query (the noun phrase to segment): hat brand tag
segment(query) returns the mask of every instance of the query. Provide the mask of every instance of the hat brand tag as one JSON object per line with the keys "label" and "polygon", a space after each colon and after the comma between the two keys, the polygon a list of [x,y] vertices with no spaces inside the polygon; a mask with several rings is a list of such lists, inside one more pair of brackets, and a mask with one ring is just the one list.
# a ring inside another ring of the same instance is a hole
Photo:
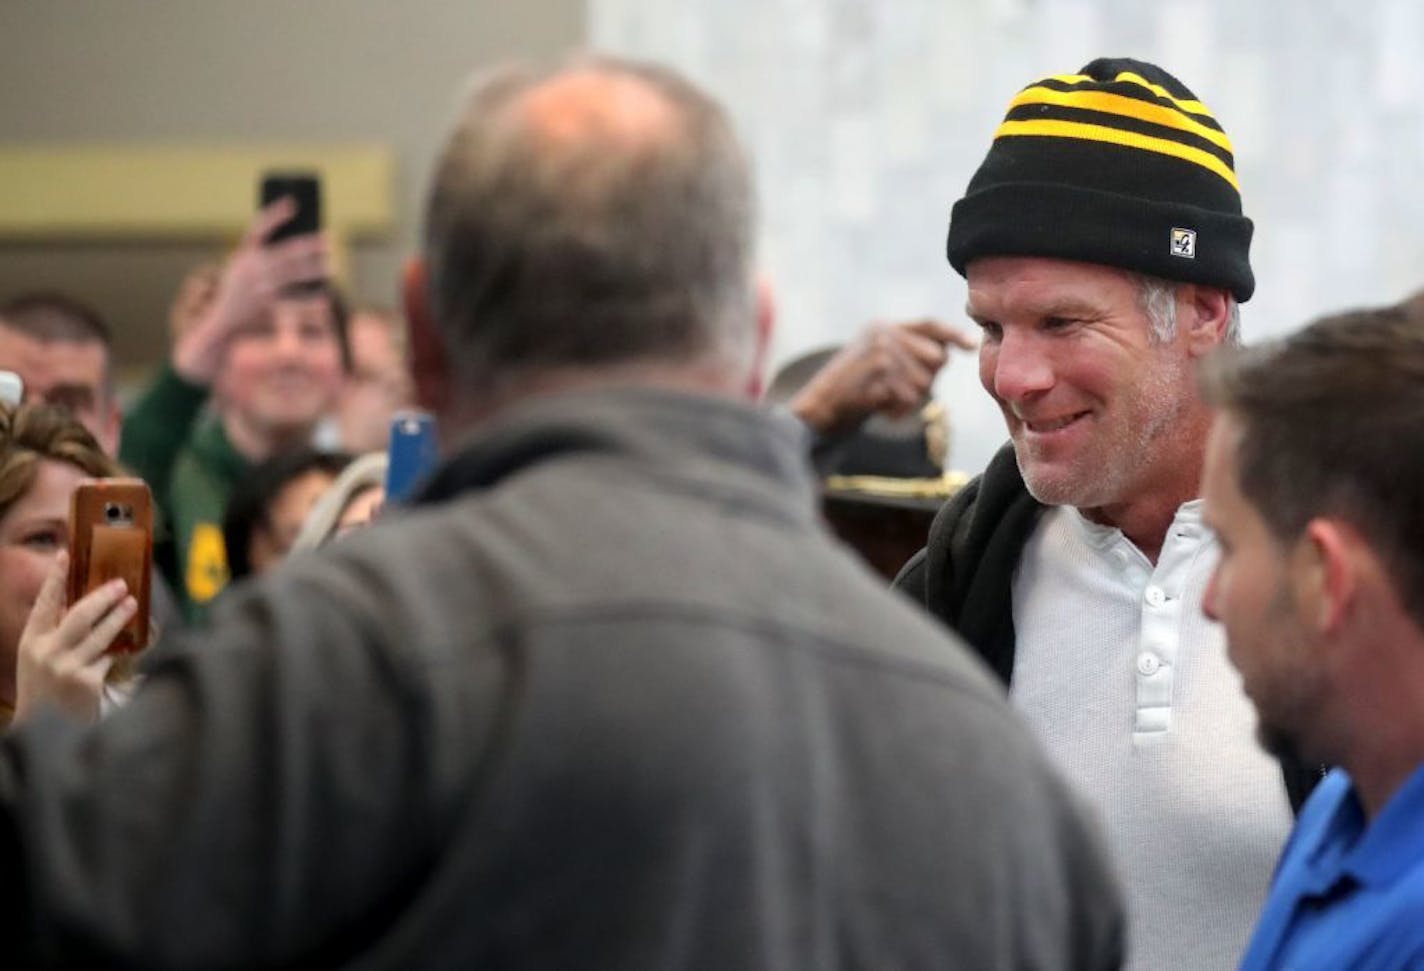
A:
{"label": "hat brand tag", "polygon": [[1178,228],[1172,228],[1170,242],[1170,251],[1171,255],[1188,259],[1194,259],[1196,246],[1196,232],[1190,229]]}

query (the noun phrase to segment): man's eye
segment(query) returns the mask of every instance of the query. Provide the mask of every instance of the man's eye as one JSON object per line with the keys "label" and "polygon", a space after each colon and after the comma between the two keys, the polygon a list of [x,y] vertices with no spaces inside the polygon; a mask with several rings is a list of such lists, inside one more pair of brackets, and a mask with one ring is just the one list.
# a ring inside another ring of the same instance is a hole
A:
{"label": "man's eye", "polygon": [[1002,329],[1001,325],[993,321],[976,321],[985,339],[992,342],[996,342],[1002,337]]}
{"label": "man's eye", "polygon": [[1057,316],[1053,316],[1045,318],[1042,325],[1044,330],[1052,332],[1070,329],[1078,322],[1072,318]]}
{"label": "man's eye", "polygon": [[47,403],[54,407],[64,410],[72,414],[80,414],[86,411],[91,406],[92,399],[89,395],[77,391],[55,393],[47,398]]}

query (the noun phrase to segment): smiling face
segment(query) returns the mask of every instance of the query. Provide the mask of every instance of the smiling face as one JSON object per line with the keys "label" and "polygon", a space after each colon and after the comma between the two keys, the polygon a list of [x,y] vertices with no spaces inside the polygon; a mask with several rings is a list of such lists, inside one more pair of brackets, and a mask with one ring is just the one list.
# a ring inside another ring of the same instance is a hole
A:
{"label": "smiling face", "polygon": [[1240,490],[1238,458],[1241,427],[1225,414],[1215,420],[1208,441],[1203,480],[1204,516],[1217,537],[1221,554],[1204,597],[1203,611],[1225,627],[1230,658],[1241,674],[1245,691],[1256,707],[1258,718],[1257,734],[1263,746],[1274,753],[1299,752],[1325,694],[1324,669],[1314,655],[1311,629],[1302,619],[1300,600],[1293,591],[1291,549],[1276,538],[1255,506]]}
{"label": "smiling face", "polygon": [[223,406],[239,421],[263,437],[303,436],[333,406],[342,378],[341,349],[331,306],[325,295],[302,296],[277,299],[269,316],[235,334],[228,349],[219,385]]}
{"label": "smiling face", "polygon": [[1114,268],[1044,258],[996,257],[977,260],[968,266],[968,312],[983,330],[979,362],[981,383],[997,402],[1005,418],[1029,493],[1045,504],[1072,505],[1086,511],[1142,500],[1155,489],[1194,488],[1198,462],[1189,455],[1198,444],[1180,430],[1197,404],[1192,359],[1183,332],[1163,342],[1154,341],[1135,277]]}
{"label": "smiling face", "polygon": [[75,465],[51,459],[42,459],[37,463],[32,484],[0,517],[0,694],[7,703],[12,703],[16,652],[24,626],[55,555],[68,544],[68,523],[71,494],[87,474]]}

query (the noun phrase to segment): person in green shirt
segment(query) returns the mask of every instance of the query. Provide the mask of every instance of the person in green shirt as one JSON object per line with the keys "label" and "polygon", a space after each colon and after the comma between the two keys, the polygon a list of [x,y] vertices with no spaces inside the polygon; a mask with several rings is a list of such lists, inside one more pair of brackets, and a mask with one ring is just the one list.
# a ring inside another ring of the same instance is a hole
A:
{"label": "person in green shirt", "polygon": [[330,411],[340,390],[348,360],[341,306],[330,286],[304,287],[303,282],[327,279],[327,244],[319,233],[268,243],[271,233],[295,212],[292,203],[284,198],[261,211],[219,274],[191,277],[174,304],[174,340],[170,357],[125,417],[120,459],[149,482],[170,532],[171,547],[157,557],[191,621],[203,618],[206,606],[228,582],[228,569],[221,522],[231,488],[253,465],[285,449],[308,444],[319,421]]}

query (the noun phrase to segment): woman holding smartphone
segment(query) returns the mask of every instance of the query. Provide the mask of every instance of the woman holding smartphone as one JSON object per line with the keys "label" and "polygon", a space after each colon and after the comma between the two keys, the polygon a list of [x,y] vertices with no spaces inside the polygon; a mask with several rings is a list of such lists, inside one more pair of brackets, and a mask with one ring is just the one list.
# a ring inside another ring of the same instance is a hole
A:
{"label": "woman holding smartphone", "polygon": [[137,602],[120,583],[98,587],[66,609],[64,601],[71,496],[83,479],[121,476],[121,467],[103,451],[84,426],[66,412],[38,403],[15,405],[0,404],[0,727],[24,716],[40,702],[54,704],[80,717],[97,718],[106,705],[120,702],[132,673],[132,657],[109,654],[105,651],[137,609]]}

